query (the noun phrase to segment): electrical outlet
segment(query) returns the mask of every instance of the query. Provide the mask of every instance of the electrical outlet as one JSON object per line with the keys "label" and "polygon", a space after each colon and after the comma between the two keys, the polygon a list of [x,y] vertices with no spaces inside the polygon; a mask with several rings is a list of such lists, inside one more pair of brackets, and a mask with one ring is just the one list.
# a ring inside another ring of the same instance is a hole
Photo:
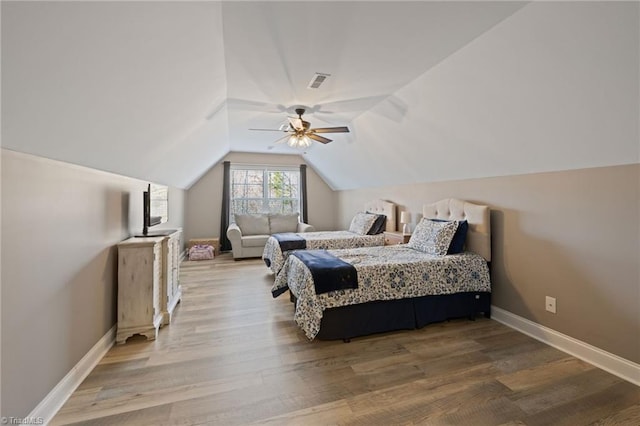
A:
{"label": "electrical outlet", "polygon": [[545,310],[555,314],[556,312],[556,298],[548,296],[546,296],[545,305]]}

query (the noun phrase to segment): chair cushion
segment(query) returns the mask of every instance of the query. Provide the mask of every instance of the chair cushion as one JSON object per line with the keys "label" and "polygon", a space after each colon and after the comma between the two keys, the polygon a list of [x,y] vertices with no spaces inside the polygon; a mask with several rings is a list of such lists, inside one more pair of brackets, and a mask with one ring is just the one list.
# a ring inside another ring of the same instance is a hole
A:
{"label": "chair cushion", "polygon": [[242,241],[242,246],[245,247],[256,247],[265,246],[267,241],[270,236],[268,235],[254,235],[250,236],[243,236]]}
{"label": "chair cushion", "polygon": [[268,215],[260,214],[234,214],[235,222],[241,230],[243,236],[258,235],[270,235],[269,223],[269,219]]}
{"label": "chair cushion", "polygon": [[298,214],[296,213],[294,214],[273,214],[269,215],[270,231],[271,234],[290,232],[297,232]]}

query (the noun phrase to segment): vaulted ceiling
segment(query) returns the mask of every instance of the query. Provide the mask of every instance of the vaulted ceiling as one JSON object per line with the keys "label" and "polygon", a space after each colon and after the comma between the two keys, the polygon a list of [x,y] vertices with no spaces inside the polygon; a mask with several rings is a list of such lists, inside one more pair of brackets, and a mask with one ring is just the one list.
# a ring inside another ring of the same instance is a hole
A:
{"label": "vaulted ceiling", "polygon": [[[411,182],[478,177],[638,162],[638,4],[482,2],[299,2],[2,2],[2,147],[186,189],[229,152],[299,153],[335,190]],[[349,125],[352,133],[331,135],[331,145],[315,144],[304,152],[274,142],[281,134],[247,130],[251,128],[278,128],[298,105],[306,107],[305,117],[314,127]],[[331,75],[318,90],[307,87],[316,71]]]}

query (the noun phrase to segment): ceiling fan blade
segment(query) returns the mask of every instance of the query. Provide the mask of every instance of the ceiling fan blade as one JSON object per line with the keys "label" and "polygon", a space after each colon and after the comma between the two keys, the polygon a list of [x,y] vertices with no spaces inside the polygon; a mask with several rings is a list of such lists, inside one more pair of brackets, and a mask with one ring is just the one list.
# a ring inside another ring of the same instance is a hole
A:
{"label": "ceiling fan blade", "polygon": [[296,118],[288,117],[290,123],[293,128],[297,130],[304,130],[304,127],[302,119],[298,118]]}
{"label": "ceiling fan blade", "polygon": [[336,127],[320,128],[310,129],[311,132],[318,133],[345,133],[350,132],[348,127],[344,126],[340,126],[342,127]]}
{"label": "ceiling fan blade", "polygon": [[291,135],[289,134],[286,135],[280,138],[275,141],[274,140],[274,144],[279,144],[284,143],[287,139],[291,137]]}
{"label": "ceiling fan blade", "polygon": [[280,132],[285,131],[287,130],[273,129],[269,129],[255,128],[251,128],[247,130],[258,131],[273,131]]}
{"label": "ceiling fan blade", "polygon": [[308,133],[306,136],[316,141],[320,142],[324,144],[331,142],[332,140],[312,133]]}

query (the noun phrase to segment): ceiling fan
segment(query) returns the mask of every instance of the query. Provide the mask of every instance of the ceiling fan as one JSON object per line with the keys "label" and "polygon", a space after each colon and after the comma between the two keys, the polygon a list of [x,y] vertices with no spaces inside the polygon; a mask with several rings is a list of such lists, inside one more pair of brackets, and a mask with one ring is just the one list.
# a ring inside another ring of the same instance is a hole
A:
{"label": "ceiling fan", "polygon": [[312,145],[312,140],[325,144],[333,141],[316,133],[344,133],[349,132],[349,128],[345,126],[335,127],[315,128],[311,128],[309,122],[302,119],[302,115],[306,112],[304,108],[298,108],[294,110],[299,117],[288,117],[289,122],[288,125],[284,125],[279,129],[250,129],[248,130],[269,131],[281,131],[287,134],[274,142],[279,143],[287,142],[289,146],[299,148],[306,148]]}

